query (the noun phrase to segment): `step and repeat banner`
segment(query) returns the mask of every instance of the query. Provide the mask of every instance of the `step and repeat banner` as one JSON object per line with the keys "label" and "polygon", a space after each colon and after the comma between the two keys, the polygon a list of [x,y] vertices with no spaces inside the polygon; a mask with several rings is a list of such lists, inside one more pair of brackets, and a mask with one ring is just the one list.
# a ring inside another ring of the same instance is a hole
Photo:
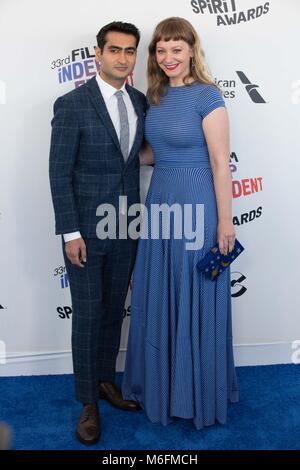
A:
{"label": "step and repeat banner", "polygon": [[[232,264],[231,281],[236,365],[243,365],[300,362],[299,254],[300,210],[300,143],[300,97],[299,30],[300,2],[296,0],[171,0],[144,2],[136,0],[115,0],[107,3],[100,0],[88,0],[76,3],[70,0],[0,0],[0,235],[1,239],[0,326],[0,375],[8,375],[70,372],[72,368],[70,345],[72,310],[68,278],[63,261],[60,238],[54,235],[54,219],[48,180],[48,156],[53,102],[59,96],[81,85],[98,72],[94,56],[95,36],[101,27],[114,20],[128,21],[138,25],[142,35],[136,68],[129,82],[146,93],[147,48],[155,25],[168,16],[180,16],[189,20],[198,31],[211,73],[223,90],[231,126],[231,148],[230,161],[234,209],[234,225],[246,252]],[[118,369],[123,368],[130,317],[130,291],[124,310],[124,319]],[[151,177],[152,168],[143,168],[141,172],[142,201],[144,200]]]}

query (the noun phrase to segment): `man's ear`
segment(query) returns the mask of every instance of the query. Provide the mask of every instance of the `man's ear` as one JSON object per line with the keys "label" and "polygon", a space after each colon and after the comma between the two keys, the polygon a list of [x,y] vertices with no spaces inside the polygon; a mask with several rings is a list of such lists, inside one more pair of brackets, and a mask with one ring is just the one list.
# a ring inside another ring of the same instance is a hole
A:
{"label": "man's ear", "polygon": [[95,48],[95,55],[97,62],[100,62],[101,60],[102,55],[102,51],[97,45]]}

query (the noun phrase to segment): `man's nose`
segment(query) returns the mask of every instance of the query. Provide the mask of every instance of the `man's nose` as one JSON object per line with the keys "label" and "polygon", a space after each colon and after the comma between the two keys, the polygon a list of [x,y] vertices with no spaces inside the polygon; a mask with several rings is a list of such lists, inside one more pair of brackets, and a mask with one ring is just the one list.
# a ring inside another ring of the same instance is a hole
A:
{"label": "man's nose", "polygon": [[122,63],[126,63],[126,55],[125,51],[120,51],[119,58],[119,62]]}

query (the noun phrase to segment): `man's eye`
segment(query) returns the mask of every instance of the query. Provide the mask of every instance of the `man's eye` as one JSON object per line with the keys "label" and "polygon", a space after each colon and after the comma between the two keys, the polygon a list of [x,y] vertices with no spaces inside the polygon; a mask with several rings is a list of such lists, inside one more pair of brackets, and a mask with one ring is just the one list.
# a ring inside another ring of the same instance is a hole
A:
{"label": "man's eye", "polygon": [[135,51],[131,50],[130,50],[126,52],[128,53],[126,54],[133,55],[134,55]]}

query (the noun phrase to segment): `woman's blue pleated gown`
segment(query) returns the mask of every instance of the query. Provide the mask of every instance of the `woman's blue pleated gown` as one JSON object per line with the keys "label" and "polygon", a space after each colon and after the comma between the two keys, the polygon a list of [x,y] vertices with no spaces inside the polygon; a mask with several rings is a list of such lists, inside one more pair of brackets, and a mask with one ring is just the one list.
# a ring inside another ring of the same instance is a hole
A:
{"label": "woman's blue pleated gown", "polygon": [[151,204],[179,204],[183,209],[185,204],[192,204],[193,209],[192,220],[195,229],[196,204],[204,204],[204,243],[201,249],[186,250],[187,238],[177,239],[175,235],[175,217],[171,218],[169,239],[160,235],[155,239],[140,238],[134,271],[131,310],[131,321],[123,384],[123,398],[138,400],[151,421],[167,425],[176,418],[192,419],[197,429],[214,424],[226,422],[228,401],[238,402],[238,390],[233,357],[231,315],[230,270],[226,270],[214,281],[207,279],[198,271],[196,264],[216,243],[217,211],[213,180],[208,151],[202,128],[202,120],[215,109],[225,105],[221,93],[212,85],[194,83],[189,86],[169,87],[159,105],[150,105],[146,119],[146,138],[153,148],[155,165],[146,201],[148,228],[144,233],[151,233]]}

